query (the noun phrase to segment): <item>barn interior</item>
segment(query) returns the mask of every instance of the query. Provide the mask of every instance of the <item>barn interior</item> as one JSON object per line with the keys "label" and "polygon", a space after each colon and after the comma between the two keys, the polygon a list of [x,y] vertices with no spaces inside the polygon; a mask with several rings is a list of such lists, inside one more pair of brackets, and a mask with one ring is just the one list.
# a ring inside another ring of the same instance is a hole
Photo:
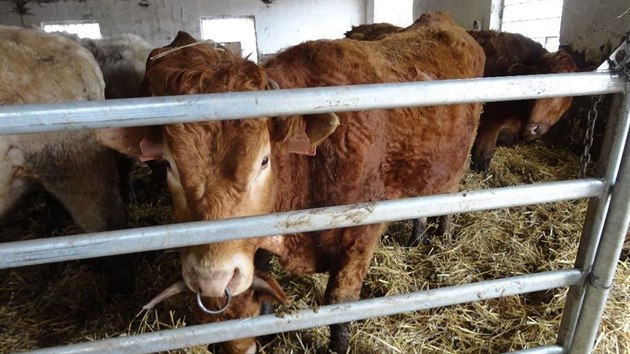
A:
{"label": "barn interior", "polygon": [[[615,49],[629,28],[630,0],[593,1],[589,0],[394,0],[217,0],[213,1],[121,0],[0,0],[0,25],[31,26],[76,32],[80,36],[111,37],[129,33],[138,35],[157,47],[169,44],[180,30],[202,39],[211,39],[262,63],[282,49],[309,40],[343,38],[345,32],[360,24],[386,22],[405,27],[427,11],[449,11],[460,26],[468,30],[491,30],[519,32],[540,42],[549,50],[568,49],[582,71],[592,71]],[[443,237],[435,237],[419,245],[407,245],[412,223],[406,220],[391,224],[382,238],[363,286],[361,298],[371,298],[573,266],[587,207],[586,199],[455,215],[452,226]],[[142,306],[180,275],[178,250],[162,250],[133,255],[137,290],[130,296],[109,293],[106,276],[93,259],[0,270],[0,352],[13,352],[149,332],[195,324],[191,314],[193,295],[179,295],[150,310],[142,310]],[[555,343],[568,288],[552,290],[353,322],[350,353],[499,353]],[[463,191],[575,179],[585,164],[581,161],[588,114],[592,109],[599,111],[588,174],[594,173],[612,99],[609,95],[594,109],[591,97],[577,97],[568,113],[543,138],[513,147],[499,147],[487,173],[467,172],[459,189]],[[35,190],[0,220],[0,242],[17,241],[82,233],[60,203],[42,190]],[[630,238],[626,239],[593,352],[597,353],[630,353]],[[172,204],[166,187],[155,181],[147,167],[139,164],[132,178],[138,198],[129,206],[131,227],[169,224],[172,219]],[[262,353],[325,353],[329,327],[319,327],[258,338],[258,350]],[[294,304],[277,312],[322,306],[327,275],[296,276],[284,272],[276,263],[274,273]],[[221,353],[219,345],[204,345],[171,351],[175,353]]]}

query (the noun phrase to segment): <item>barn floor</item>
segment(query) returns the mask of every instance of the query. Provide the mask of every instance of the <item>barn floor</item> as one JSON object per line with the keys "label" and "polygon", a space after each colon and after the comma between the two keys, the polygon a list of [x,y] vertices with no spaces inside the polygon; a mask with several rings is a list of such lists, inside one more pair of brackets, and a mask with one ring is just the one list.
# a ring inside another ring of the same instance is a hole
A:
{"label": "barn floor", "polygon": [[[454,225],[444,238],[433,238],[429,244],[416,247],[403,247],[410,231],[409,221],[392,224],[383,238],[364,286],[362,298],[389,295],[572,266],[586,208],[585,200],[458,215],[454,216]],[[68,262],[0,271],[0,353],[77,342],[183,326],[191,321],[192,295],[180,295],[147,312],[141,310],[142,305],[179,276],[178,252],[171,250],[137,255],[137,292],[131,296],[108,295],[104,275],[94,260]],[[352,324],[351,353],[496,353],[554,342],[565,301],[566,289],[555,290],[362,321]],[[470,173],[463,180],[462,189],[469,190],[575,178],[579,167],[578,157],[562,149],[551,150],[539,143],[511,149],[499,149],[489,175]],[[630,353],[630,242],[626,242],[595,349],[595,353]],[[40,221],[61,217],[50,212],[45,203],[51,201],[40,193],[36,193],[23,203],[21,209],[0,223],[0,241],[10,241],[77,232],[67,215],[61,215],[62,221],[56,225]],[[168,222],[170,209],[168,196],[153,184],[143,169],[136,183],[140,198],[131,211],[133,226],[153,225]],[[328,335],[327,327],[270,336],[258,341],[262,353],[324,353]],[[292,308],[314,307],[321,302],[326,276],[296,277],[278,272],[278,278],[294,302]],[[209,353],[205,346],[174,351],[180,353]]]}

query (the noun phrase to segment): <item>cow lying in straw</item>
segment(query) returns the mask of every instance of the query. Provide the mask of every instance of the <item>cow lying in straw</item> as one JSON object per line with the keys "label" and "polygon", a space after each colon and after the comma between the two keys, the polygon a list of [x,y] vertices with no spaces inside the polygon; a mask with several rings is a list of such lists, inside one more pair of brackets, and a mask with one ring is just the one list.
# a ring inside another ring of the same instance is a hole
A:
{"label": "cow lying in straw", "polygon": [[[176,221],[210,220],[292,210],[443,193],[457,190],[460,178],[465,170],[479,121],[481,104],[457,105],[283,117],[234,120],[106,130],[99,136],[105,144],[144,158],[158,158],[160,148],[169,164],[168,182],[173,197]],[[268,90],[278,86],[284,89],[293,88],[478,77],[482,75],[485,58],[481,48],[469,34],[448,19],[414,27],[378,42],[362,42],[345,39],[307,42],[283,51],[261,66],[205,43],[199,43],[182,31],[169,46],[155,50],[147,65],[146,80],[150,93],[156,96],[207,93]],[[183,282],[169,289],[167,296],[187,288],[197,294],[201,306],[210,308],[217,298],[236,296],[234,301],[258,282],[253,263],[254,254],[259,248],[272,252],[287,271],[298,273],[329,272],[330,276],[324,298],[327,304],[357,300],[377,241],[387,225],[378,224],[317,232],[281,235],[187,247],[181,250]],[[349,339],[348,324],[331,325],[330,349],[340,353],[346,351]],[[254,352],[256,347],[252,338],[226,349],[236,352]],[[227,308],[233,318],[248,316],[253,312],[241,313],[231,303]]]}

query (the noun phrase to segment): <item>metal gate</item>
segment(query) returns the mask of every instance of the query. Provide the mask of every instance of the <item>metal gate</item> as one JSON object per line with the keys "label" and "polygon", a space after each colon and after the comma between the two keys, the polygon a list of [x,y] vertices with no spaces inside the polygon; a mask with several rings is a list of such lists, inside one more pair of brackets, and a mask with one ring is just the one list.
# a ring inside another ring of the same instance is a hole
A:
{"label": "metal gate", "polygon": [[630,219],[630,142],[627,138],[630,122],[630,85],[624,73],[601,72],[368,85],[147,98],[61,104],[48,104],[0,107],[0,134],[16,134],[72,129],[117,127],[311,113],[320,113],[448,104],[602,94],[622,94],[608,121],[597,177],[503,188],[296,211],[212,221],[160,226],[5,243],[0,248],[0,269],[22,266],[219,242],[234,239],[311,231],[449,214],[586,198],[590,200],[575,267],[565,269],[320,307],[317,311],[306,309],[278,318],[273,315],[201,325],[37,350],[32,353],[89,353],[111,352],[128,353],[153,352],[364,319],[562,287],[571,286],[557,343],[521,351],[519,353],[587,353],[591,352]]}

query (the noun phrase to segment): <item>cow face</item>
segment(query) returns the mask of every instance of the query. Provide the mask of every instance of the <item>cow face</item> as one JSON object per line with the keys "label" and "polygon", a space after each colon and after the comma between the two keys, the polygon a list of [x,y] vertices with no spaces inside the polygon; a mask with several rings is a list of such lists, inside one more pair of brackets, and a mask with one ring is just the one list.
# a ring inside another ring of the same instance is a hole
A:
{"label": "cow face", "polygon": [[521,133],[523,139],[529,141],[537,138],[546,133],[552,125],[554,125],[564,114],[571,106],[573,98],[571,97],[552,97],[554,98],[539,99],[533,102],[530,115],[527,123]]}
{"label": "cow face", "polygon": [[[275,164],[289,153],[311,153],[318,143],[333,132],[339,123],[336,115],[324,114],[301,117],[227,121],[198,124],[171,125],[165,128],[163,147],[165,159],[169,161],[168,184],[174,199],[175,221],[211,220],[263,214],[274,211],[276,195],[281,188],[275,177]],[[254,271],[254,254],[259,247],[275,253],[281,253],[282,244],[275,236],[226,242],[190,247],[182,249],[182,273],[187,286],[192,290],[208,297],[221,297],[228,288],[232,294],[239,294],[251,287]]]}
{"label": "cow face", "polygon": [[[536,138],[547,132],[550,127],[559,121],[564,114],[570,107],[572,103],[572,97],[555,97],[553,98],[541,99],[534,102],[530,116],[528,121],[521,134],[525,140],[531,140]],[[545,54],[536,65],[535,70],[538,74],[568,73],[577,71],[577,66],[569,54],[563,50],[558,50],[557,52]]]}
{"label": "cow face", "polygon": [[[570,107],[572,103],[572,97],[555,97],[553,98],[539,99],[532,102],[530,115],[521,132],[521,137],[525,140],[532,140],[542,135],[563,116]],[[569,54],[565,50],[560,50],[556,52],[544,54],[535,67],[530,67],[518,64],[513,65],[509,70],[512,75],[568,73],[577,71],[577,66]]]}
{"label": "cow face", "polygon": [[[269,118],[253,120],[228,121],[199,124],[180,124],[166,127],[164,135],[164,157],[169,163],[167,179],[173,199],[176,222],[208,220],[263,214],[273,211],[274,191]],[[234,295],[246,290],[252,284],[254,253],[260,245],[260,239],[249,239],[185,248],[181,249],[182,263],[182,273],[187,286],[194,292],[201,291],[202,295],[220,298],[228,287]]]}
{"label": "cow face", "polygon": [[[313,152],[316,145],[335,130],[338,120],[334,113],[301,117],[277,118],[262,118],[250,120],[217,121],[205,123],[175,124],[163,127],[145,127],[104,130],[96,134],[104,144],[117,150],[146,160],[162,156],[169,164],[167,180],[174,202],[174,221],[179,222],[209,220],[264,214],[273,211],[277,186],[274,177],[274,164],[284,154],[293,152],[308,154]],[[153,51],[148,61],[144,84],[147,93],[156,96],[263,90],[273,87],[262,68],[225,50],[197,42],[188,34],[181,31],[171,45]],[[277,254],[283,243],[272,237],[227,242],[183,248],[181,252],[183,277],[188,288],[207,297],[222,297],[228,288],[234,296],[251,287],[254,271],[253,260],[256,249],[262,247]]]}

